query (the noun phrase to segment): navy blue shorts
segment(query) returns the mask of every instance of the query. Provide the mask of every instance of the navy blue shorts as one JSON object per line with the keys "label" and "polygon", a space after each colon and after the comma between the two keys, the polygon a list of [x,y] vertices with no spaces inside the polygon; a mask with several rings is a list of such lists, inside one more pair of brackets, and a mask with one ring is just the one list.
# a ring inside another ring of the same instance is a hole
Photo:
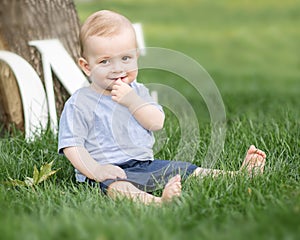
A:
{"label": "navy blue shorts", "polygon": [[92,180],[88,179],[87,181],[92,185],[98,184],[103,193],[106,193],[108,188],[111,183],[118,181],[126,181],[132,183],[136,187],[141,190],[147,192],[152,192],[159,189],[163,189],[169,179],[178,174],[180,174],[182,179],[183,180],[193,173],[198,166],[188,162],[177,161],[163,160],[153,160],[145,161],[131,160],[117,166],[118,166],[124,170],[127,176],[126,179],[119,178],[106,180],[98,183]]}

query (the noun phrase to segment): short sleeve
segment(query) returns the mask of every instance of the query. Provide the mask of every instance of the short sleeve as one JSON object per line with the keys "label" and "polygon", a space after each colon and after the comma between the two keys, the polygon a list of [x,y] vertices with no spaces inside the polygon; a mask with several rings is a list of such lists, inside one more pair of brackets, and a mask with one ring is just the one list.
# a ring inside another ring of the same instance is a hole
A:
{"label": "short sleeve", "polygon": [[140,83],[136,83],[136,91],[139,96],[145,101],[155,106],[162,112],[163,112],[163,110],[162,106],[157,103],[152,97],[150,94],[149,89],[147,87]]}
{"label": "short sleeve", "polygon": [[74,103],[66,102],[64,109],[61,115],[59,126],[58,143],[58,152],[63,155],[63,149],[67,147],[78,146],[83,146],[87,138],[88,128],[86,117],[83,111],[77,108],[77,107]]}

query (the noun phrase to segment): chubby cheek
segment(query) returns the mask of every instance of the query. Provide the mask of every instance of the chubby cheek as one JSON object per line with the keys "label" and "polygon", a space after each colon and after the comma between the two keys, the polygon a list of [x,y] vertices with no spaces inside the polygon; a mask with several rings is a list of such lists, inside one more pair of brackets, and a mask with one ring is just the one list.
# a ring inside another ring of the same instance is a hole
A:
{"label": "chubby cheek", "polygon": [[127,72],[128,79],[127,77],[126,83],[130,84],[131,83],[137,78],[138,72],[139,71],[135,70],[133,71]]}
{"label": "chubby cheek", "polygon": [[89,79],[90,78],[93,82],[93,80],[96,81],[103,81],[106,77],[108,73],[102,69],[98,67],[99,68],[95,67],[97,68],[93,68],[93,69],[90,73]]}

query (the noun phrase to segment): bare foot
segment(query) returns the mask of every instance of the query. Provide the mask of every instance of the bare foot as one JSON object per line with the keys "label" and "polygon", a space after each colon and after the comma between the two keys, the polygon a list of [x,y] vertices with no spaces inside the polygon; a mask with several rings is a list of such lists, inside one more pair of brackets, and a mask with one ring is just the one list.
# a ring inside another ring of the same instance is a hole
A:
{"label": "bare foot", "polygon": [[162,196],[161,198],[162,202],[166,202],[170,201],[175,197],[177,197],[181,195],[181,176],[179,175],[175,175],[177,176],[172,177],[168,182],[165,187],[163,191]]}
{"label": "bare foot", "polygon": [[247,152],[246,156],[241,167],[241,169],[244,169],[245,168],[249,174],[249,175],[253,176],[252,175],[262,174],[264,170],[266,155],[264,152],[258,149],[253,145],[251,145]]}

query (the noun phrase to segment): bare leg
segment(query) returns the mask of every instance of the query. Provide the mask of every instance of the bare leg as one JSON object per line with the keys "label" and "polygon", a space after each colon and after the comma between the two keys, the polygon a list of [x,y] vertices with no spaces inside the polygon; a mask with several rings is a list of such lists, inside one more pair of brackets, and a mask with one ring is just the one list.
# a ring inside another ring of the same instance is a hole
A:
{"label": "bare leg", "polygon": [[[240,171],[244,169],[248,172],[251,176],[263,173],[265,164],[266,154],[262,151],[258,149],[253,145],[251,145],[248,150],[245,158],[240,169]],[[213,177],[217,176],[221,174],[234,175],[240,172],[238,171],[226,171],[214,169],[210,169],[202,168],[198,167],[193,173],[192,176],[202,177],[209,176],[213,176]]]}
{"label": "bare leg", "polygon": [[117,181],[111,184],[108,188],[107,194],[112,198],[115,199],[119,197],[124,197],[147,204],[154,203],[159,203],[171,201],[174,197],[177,197],[181,195],[181,179],[179,175],[175,176],[169,180],[164,189],[161,197],[157,197],[146,192],[142,191],[137,188],[132,184],[130,182],[124,181]]}

